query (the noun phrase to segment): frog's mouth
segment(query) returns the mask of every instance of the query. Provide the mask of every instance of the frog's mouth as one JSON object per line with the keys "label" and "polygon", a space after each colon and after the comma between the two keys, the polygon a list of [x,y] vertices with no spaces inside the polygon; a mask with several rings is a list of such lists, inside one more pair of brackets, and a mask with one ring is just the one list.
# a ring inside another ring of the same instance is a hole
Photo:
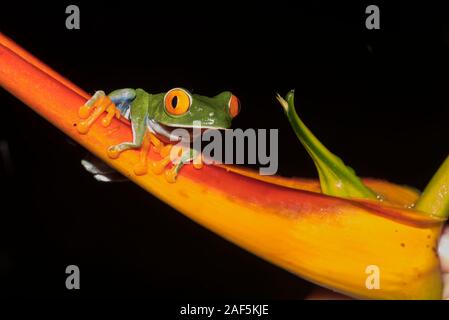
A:
{"label": "frog's mouth", "polygon": [[156,135],[157,137],[161,139],[166,143],[175,143],[181,141],[182,137],[173,133],[174,130],[180,128],[185,130],[189,133],[190,137],[190,142],[197,138],[197,132],[201,132],[201,133],[205,130],[209,129],[222,130],[226,130],[227,128],[216,127],[208,126],[203,126],[199,127],[200,131],[195,130],[196,135],[194,135],[193,129],[197,127],[182,125],[178,125],[172,126],[159,123],[151,119],[147,120],[147,124],[149,131]]}

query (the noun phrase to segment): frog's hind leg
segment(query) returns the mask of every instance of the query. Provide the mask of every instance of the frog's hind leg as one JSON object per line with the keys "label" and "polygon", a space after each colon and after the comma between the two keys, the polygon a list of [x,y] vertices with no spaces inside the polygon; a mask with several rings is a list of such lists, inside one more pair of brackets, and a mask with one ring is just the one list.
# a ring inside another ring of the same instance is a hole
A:
{"label": "frog's hind leg", "polygon": [[[126,142],[115,145],[108,148],[108,156],[111,158],[117,158],[121,152],[126,150],[140,148],[143,142],[145,134],[147,130],[146,124],[147,122],[148,100],[148,96],[144,94],[136,94],[135,98],[130,107],[130,114],[133,137],[133,142]],[[128,89],[123,89],[118,91],[118,95],[126,93]]]}

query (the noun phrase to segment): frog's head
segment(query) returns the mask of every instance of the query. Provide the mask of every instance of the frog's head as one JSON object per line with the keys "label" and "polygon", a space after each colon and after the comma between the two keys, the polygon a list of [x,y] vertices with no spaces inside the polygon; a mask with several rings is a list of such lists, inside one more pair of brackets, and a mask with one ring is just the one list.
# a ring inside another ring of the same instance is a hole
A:
{"label": "frog's head", "polygon": [[223,92],[213,97],[209,97],[193,94],[182,88],[174,88],[164,94],[158,95],[159,97],[153,101],[158,105],[153,108],[156,112],[152,115],[152,119],[165,126],[171,127],[190,128],[194,128],[194,121],[201,121],[201,128],[225,129],[230,127],[232,119],[237,116],[240,110],[240,104],[238,98],[228,91]]}

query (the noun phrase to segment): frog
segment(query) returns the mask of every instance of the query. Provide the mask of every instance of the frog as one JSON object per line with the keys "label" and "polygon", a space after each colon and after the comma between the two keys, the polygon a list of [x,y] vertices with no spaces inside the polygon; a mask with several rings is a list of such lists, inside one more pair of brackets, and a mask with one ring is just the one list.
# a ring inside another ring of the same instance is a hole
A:
{"label": "frog", "polygon": [[[140,88],[135,89],[129,88],[115,90],[107,94],[101,90],[96,91],[90,99],[78,109],[80,120],[76,128],[80,134],[87,134],[91,127],[102,114],[107,113],[101,122],[104,127],[110,126],[113,118],[128,120],[131,124],[132,132],[132,141],[127,141],[107,147],[107,156],[112,159],[118,158],[121,153],[128,150],[140,150],[139,162],[134,165],[133,172],[139,176],[147,174],[149,167],[153,173],[158,175],[164,173],[167,182],[174,183],[182,167],[191,161],[194,168],[201,169],[203,165],[200,151],[190,147],[180,148],[176,145],[181,139],[174,130],[180,128],[191,130],[195,128],[224,130],[230,128],[232,121],[240,112],[241,107],[239,99],[229,91],[224,91],[212,97],[194,94],[182,87],[176,87],[162,93],[150,93]],[[151,147],[161,156],[160,160],[150,161],[147,156]],[[172,161],[171,151],[179,156],[177,161]]]}

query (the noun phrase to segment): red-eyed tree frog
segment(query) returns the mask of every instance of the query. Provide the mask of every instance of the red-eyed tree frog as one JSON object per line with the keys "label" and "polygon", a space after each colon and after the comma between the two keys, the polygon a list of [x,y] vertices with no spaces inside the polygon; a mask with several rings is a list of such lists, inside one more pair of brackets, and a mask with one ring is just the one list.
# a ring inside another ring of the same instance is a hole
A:
{"label": "red-eyed tree frog", "polygon": [[[230,127],[232,119],[240,113],[240,103],[237,97],[227,90],[213,97],[209,97],[193,94],[182,88],[174,88],[165,93],[150,94],[141,89],[131,89],[127,88],[113,91],[107,95],[102,91],[97,91],[79,110],[79,115],[83,120],[77,126],[78,132],[85,134],[102,113],[108,113],[102,120],[103,126],[108,126],[114,117],[124,117],[131,122],[133,141],[120,143],[109,147],[107,151],[110,158],[117,158],[121,152],[131,149],[141,149],[140,160],[134,167],[134,174],[139,175],[147,174],[147,154],[151,145],[163,158],[158,161],[150,161],[149,165],[154,173],[161,174],[170,162],[170,154],[173,144],[180,141],[180,137],[172,134],[173,130],[177,128],[194,129],[199,122],[202,129],[226,129]],[[201,168],[201,153],[191,148],[181,153],[179,161],[170,169],[165,169],[165,176],[168,182],[174,182],[181,167],[186,163],[193,160],[194,167]]]}

